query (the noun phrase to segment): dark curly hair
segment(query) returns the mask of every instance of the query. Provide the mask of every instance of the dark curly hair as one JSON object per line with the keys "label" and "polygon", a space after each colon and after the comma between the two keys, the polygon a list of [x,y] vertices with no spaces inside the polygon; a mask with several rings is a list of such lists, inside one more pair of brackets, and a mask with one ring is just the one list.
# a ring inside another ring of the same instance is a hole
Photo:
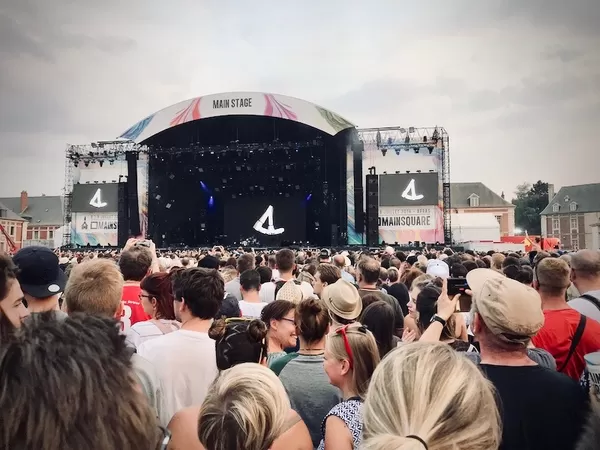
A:
{"label": "dark curly hair", "polygon": [[[17,278],[18,270],[10,257],[4,253],[0,253],[0,300],[6,298],[13,282],[15,282]],[[14,327],[0,308],[0,343],[5,342],[14,331]]]}
{"label": "dark curly hair", "polygon": [[226,370],[236,365],[249,362],[258,363],[267,356],[267,345],[266,341],[267,331],[267,327],[265,323],[258,319],[251,320],[243,318],[233,318],[229,319],[220,319],[213,322],[208,334],[211,339],[215,340],[216,358],[217,366],[219,370]]}

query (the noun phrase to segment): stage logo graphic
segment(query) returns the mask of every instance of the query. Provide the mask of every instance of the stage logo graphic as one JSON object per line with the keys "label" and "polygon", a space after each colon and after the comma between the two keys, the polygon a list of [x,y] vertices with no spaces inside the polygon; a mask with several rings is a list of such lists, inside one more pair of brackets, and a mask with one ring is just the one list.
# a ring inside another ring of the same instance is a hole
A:
{"label": "stage logo graphic", "polygon": [[411,179],[411,180],[405,189],[402,194],[402,197],[408,200],[412,201],[416,201],[420,200],[424,198],[424,195],[420,194],[417,194],[415,184],[415,179]]}
{"label": "stage logo graphic", "polygon": [[[273,215],[274,209],[272,205],[269,205],[263,215],[258,219],[253,228],[257,231],[263,234],[268,235],[278,235],[284,233],[285,229],[283,228],[275,228],[273,224]],[[268,221],[268,225],[265,229],[265,225]]]}
{"label": "stage logo graphic", "polygon": [[109,204],[107,203],[102,201],[102,192],[100,188],[98,188],[96,192],[90,201],[89,204],[97,208],[101,208],[105,207]]}

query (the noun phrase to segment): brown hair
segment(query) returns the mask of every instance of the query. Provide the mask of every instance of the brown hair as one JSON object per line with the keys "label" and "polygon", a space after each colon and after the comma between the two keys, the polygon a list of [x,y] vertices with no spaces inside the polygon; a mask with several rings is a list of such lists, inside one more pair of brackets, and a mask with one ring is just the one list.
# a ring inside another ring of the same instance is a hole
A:
{"label": "brown hair", "polygon": [[152,263],[152,254],[148,248],[141,246],[135,246],[122,252],[119,259],[119,267],[125,280],[130,281],[140,281],[147,275]]}
{"label": "brown hair", "polygon": [[283,249],[278,251],[275,257],[276,261],[276,266],[279,271],[287,273],[293,270],[295,262],[294,254],[292,250],[288,249]]}
{"label": "brown hair", "polygon": [[100,315],[114,318],[120,307],[124,282],[123,277],[114,262],[106,259],[95,259],[78,264],[72,269],[65,289],[64,300],[69,313],[81,312],[94,315]]}
{"label": "brown hair", "polygon": [[159,319],[174,320],[175,316],[173,302],[174,298],[173,293],[171,275],[168,273],[156,273],[145,277],[140,284],[140,288],[147,292],[156,300],[156,317]]}
{"label": "brown hair", "polygon": [[270,329],[270,324],[271,320],[280,320],[284,318],[291,310],[295,310],[295,305],[293,302],[285,300],[275,300],[264,307],[261,312],[261,319]]}
{"label": "brown hair", "polygon": [[411,290],[413,282],[419,277],[425,274],[419,269],[415,268],[411,268],[411,269],[403,274],[401,278],[401,282],[406,286],[409,291]]}
{"label": "brown hair", "polygon": [[[115,320],[86,314],[76,314],[58,322],[51,312],[32,315],[9,342],[0,346],[0,383],[3,387],[0,403],[3,418],[0,422],[1,448],[58,450],[89,448],[92,441],[94,449],[101,450],[123,449],[144,450],[157,448],[160,437],[156,415],[136,385],[137,381],[131,364],[131,352]],[[40,389],[40,379],[44,385]],[[97,395],[104,392],[110,395]]]}
{"label": "brown hair", "polygon": [[365,282],[369,284],[374,284],[378,282],[380,274],[380,263],[372,258],[361,258],[358,264],[358,270]]}
{"label": "brown hair", "polygon": [[313,298],[309,298],[301,301],[296,307],[295,316],[295,322],[299,335],[309,344],[322,340],[326,334],[328,329],[330,320],[327,308],[323,301]]}
{"label": "brown hair", "polygon": [[331,264],[323,263],[318,265],[317,269],[321,282],[325,282],[329,284],[333,284],[334,283],[341,278],[341,269]]}
{"label": "brown hair", "polygon": [[240,274],[248,270],[251,270],[255,268],[255,259],[253,255],[248,253],[244,253],[238,258],[237,263],[237,267],[236,265],[237,270]]}
{"label": "brown hair", "polygon": [[215,317],[219,311],[225,295],[223,279],[216,269],[192,268],[177,271],[173,276],[173,292],[176,301],[184,301],[194,317],[205,319],[211,319]]}

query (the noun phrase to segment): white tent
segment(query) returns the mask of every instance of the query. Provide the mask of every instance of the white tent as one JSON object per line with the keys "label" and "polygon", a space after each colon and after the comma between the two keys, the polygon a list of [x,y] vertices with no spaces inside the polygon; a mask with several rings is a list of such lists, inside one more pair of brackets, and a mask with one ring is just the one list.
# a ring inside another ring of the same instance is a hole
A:
{"label": "white tent", "polygon": [[461,214],[451,214],[453,240],[457,243],[461,243],[473,241],[483,241],[500,242],[500,225],[493,213],[463,213]]}

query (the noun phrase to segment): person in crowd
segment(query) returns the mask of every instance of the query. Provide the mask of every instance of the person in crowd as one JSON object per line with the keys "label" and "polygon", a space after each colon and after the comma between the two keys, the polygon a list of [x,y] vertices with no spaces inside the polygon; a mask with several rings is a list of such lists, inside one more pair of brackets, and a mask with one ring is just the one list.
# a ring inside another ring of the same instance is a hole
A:
{"label": "person in crowd", "polygon": [[260,276],[261,286],[266,283],[271,282],[273,276],[272,269],[271,269],[267,266],[261,266],[256,269]]}
{"label": "person in crowd", "polygon": [[342,326],[330,333],[326,342],[324,368],[331,383],[342,391],[343,401],[331,409],[324,419],[322,425],[322,439],[318,450],[331,449],[359,449],[362,435],[362,421],[361,410],[371,377],[380,360],[377,345],[372,333],[359,323]]}
{"label": "person in crowd", "polygon": [[[235,317],[241,317],[241,311],[239,307],[239,301],[232,295],[225,291],[223,301],[215,317],[215,319]],[[199,261],[197,267],[207,269],[213,269],[218,271],[219,267],[219,260],[215,256],[207,255]]]}
{"label": "person in crowd", "polygon": [[377,283],[379,278],[380,268],[380,263],[372,258],[362,258],[358,265],[358,292],[361,297],[370,294],[378,296],[380,300],[387,302],[394,309],[395,321],[395,334],[401,337],[404,326],[404,317],[400,306],[397,300],[393,297],[377,288]]}
{"label": "person in crowd", "polygon": [[237,270],[237,276],[233,279],[225,284],[225,291],[229,294],[235,297],[238,301],[242,301],[242,296],[240,288],[240,275],[248,270],[253,270],[255,267],[255,259],[253,255],[248,253],[243,253],[237,260],[236,268]]}
{"label": "person in crowd", "polygon": [[401,281],[410,292],[413,283],[415,279],[424,275],[422,271],[416,268],[409,268],[407,263],[405,261],[405,269],[401,276]]}
{"label": "person in crowd", "polygon": [[[258,363],[266,366],[266,339],[267,329],[265,324],[257,319],[236,318],[238,319],[223,319],[215,321],[209,331],[210,337],[215,340],[217,364],[219,370],[224,371],[242,363]],[[204,450],[198,436],[198,424],[200,413],[200,406],[193,406],[177,412],[169,424],[172,435],[169,449]],[[305,450],[312,449],[312,445],[307,427],[295,411],[291,410],[288,413],[288,422],[290,426],[275,442],[271,448],[275,450],[280,449],[291,449]]]}
{"label": "person in crowd", "polygon": [[145,314],[152,318],[149,320],[135,323],[132,327],[126,330],[127,340],[129,344],[137,348],[141,344],[146,341],[169,333],[178,330],[182,324],[175,320],[174,305],[174,299],[172,287],[172,276],[173,272],[168,273],[161,272],[149,275],[142,280],[140,284],[141,291],[139,298]]}
{"label": "person in crowd", "polygon": [[[475,269],[468,274],[467,281],[472,291],[473,331],[480,344],[480,368],[496,388],[500,404],[503,427],[501,449],[573,449],[587,416],[588,410],[588,398],[579,384],[565,375],[542,366],[532,359],[533,354],[528,351],[531,340],[542,327],[544,320],[540,296],[536,291],[491,269]],[[439,339],[444,323],[455,311],[459,295],[449,300],[445,284],[438,302],[438,320],[432,322],[420,340],[429,342],[432,335]]]}
{"label": "person in crowd", "polygon": [[216,364],[214,343],[208,335],[208,331],[223,302],[224,294],[224,283],[217,270],[197,268],[176,271],[173,277],[173,290],[175,301],[175,316],[181,323],[181,329],[151,340],[146,341],[138,347],[138,353],[147,359],[156,367],[164,389],[165,415],[171,418],[179,409],[202,403],[211,384],[218,372]]}
{"label": "person in crowd", "polygon": [[[122,295],[124,283],[123,277],[118,268],[113,262],[107,259],[95,259],[76,265],[72,270],[65,289],[64,309],[70,315],[80,313],[101,317],[118,319],[122,317]],[[169,419],[165,414],[163,403],[163,393],[160,380],[154,366],[146,359],[137,353],[132,353],[131,358],[134,370],[140,385],[150,404],[154,408],[161,423],[166,425]]]}
{"label": "person in crowd", "polygon": [[261,320],[268,326],[267,342],[268,346],[267,365],[270,367],[277,359],[286,355],[285,349],[296,346],[297,340],[295,321],[295,303],[285,300],[276,300],[262,309],[261,314]]}
{"label": "person in crowd", "polygon": [[292,408],[300,415],[310,431],[313,446],[317,447],[321,439],[321,424],[325,416],[342,398],[339,389],[331,385],[323,367],[326,336],[329,330],[329,316],[326,306],[320,299],[307,299],[298,304],[295,311],[295,323],[300,342],[299,352],[289,354],[273,362],[271,368],[279,377],[285,388],[290,400]]}
{"label": "person in crowd", "polygon": [[409,293],[409,301],[407,305],[408,314],[404,319],[405,328],[414,334],[416,339],[420,338],[421,332],[418,326],[418,311],[416,307],[418,297],[423,288],[428,285],[432,284],[433,279],[430,275],[423,274],[413,280]]}
{"label": "person in crowd", "polygon": [[571,255],[571,279],[581,296],[570,301],[568,305],[582,314],[600,323],[600,251],[596,250],[582,250]]}
{"label": "person in crowd", "polygon": [[150,316],[146,314],[140,300],[141,289],[140,284],[143,279],[152,272],[158,272],[158,270],[153,270],[154,264],[157,260],[156,255],[150,247],[142,244],[147,241],[138,241],[130,239],[120,256],[119,261],[119,267],[125,281],[122,296],[123,308],[121,320],[123,328],[125,332],[133,325],[138,322],[149,320]]}
{"label": "person in crowd", "polygon": [[401,282],[400,278],[400,274],[399,270],[395,267],[390,267],[387,271],[387,276],[389,284],[386,290],[388,294],[395,298],[399,305],[401,309],[403,317],[408,314],[408,308],[409,294],[408,290],[405,285]]}
{"label": "person in crowd", "polygon": [[378,300],[365,307],[361,314],[360,321],[373,335],[376,341],[380,359],[381,359],[394,348],[397,346],[400,340],[394,333],[395,318],[393,309],[385,302]]}
{"label": "person in crowd", "polygon": [[31,316],[11,340],[0,346],[0,384],[3,388],[0,403],[3,418],[0,422],[1,447],[7,449],[33,449],[56,450],[93,448],[99,450],[127,449],[140,450],[166,448],[169,438],[168,432],[160,428],[152,410],[135,384],[129,349],[115,319],[79,314],[58,321],[48,312]]}
{"label": "person in crowd", "polygon": [[321,263],[317,268],[315,275],[314,293],[318,296],[320,296],[324,288],[328,285],[334,283],[341,278],[341,272],[339,268],[331,264]]}
{"label": "person in crowd", "polygon": [[[437,311],[437,301],[441,294],[441,289],[432,283],[431,285],[424,286],[418,295],[416,304],[417,316],[417,326],[419,330],[419,334],[422,335],[434,319]],[[462,314],[456,313],[447,320],[440,337],[440,341],[449,345],[456,351],[470,352],[477,350],[468,342],[467,331]]]}
{"label": "person in crowd", "polygon": [[506,256],[501,253],[493,253],[491,256],[492,263],[491,268],[501,273],[503,264],[505,257]]}
{"label": "person in crowd", "polygon": [[325,287],[321,294],[321,298],[325,304],[329,313],[331,323],[333,328],[352,323],[356,321],[360,315],[363,309],[361,297],[354,285],[340,278],[338,281]]}
{"label": "person in crowd", "polygon": [[355,283],[355,279],[345,268],[350,265],[350,261],[348,257],[341,254],[336,254],[333,258],[333,265],[340,269],[341,278],[353,284]]}
{"label": "person in crowd", "polygon": [[66,285],[67,277],[60,267],[58,256],[48,248],[37,246],[31,246],[19,250],[13,257],[13,262],[19,268],[17,276],[29,313],[52,311],[56,318],[63,319],[67,316],[60,310],[59,301]]}
{"label": "person in crowd", "polygon": [[23,302],[24,296],[17,278],[17,269],[10,257],[4,253],[0,253],[0,347],[8,339],[15,329],[19,328],[24,319],[30,314]]}
{"label": "person in crowd", "polygon": [[242,315],[249,318],[260,318],[262,309],[268,304],[264,302],[261,302],[259,293],[261,288],[260,276],[257,270],[247,270],[242,272],[239,278],[240,288],[242,299],[239,303],[239,305]]}
{"label": "person in crowd", "polygon": [[566,291],[570,284],[570,269],[566,262],[558,258],[549,257],[540,261],[536,267],[534,285],[541,298],[544,315],[544,325],[533,339],[533,344],[550,352],[556,360],[558,371],[566,374],[575,380],[580,380],[585,367],[584,355],[600,350],[600,324],[592,319],[587,320],[585,316],[569,306],[566,301]]}
{"label": "person in crowd", "polygon": [[313,264],[308,264],[301,268],[303,269],[298,273],[297,280],[297,281],[301,283],[304,282],[309,283],[314,290],[315,281],[316,283],[315,277],[312,273],[312,269],[316,266]]}
{"label": "person in crowd", "polygon": [[363,410],[363,438],[361,450],[441,450],[450,449],[473,450],[495,450],[499,447],[501,435],[501,424],[494,396],[494,389],[477,368],[448,346],[429,343],[411,343],[403,346],[386,357],[375,370],[370,383]]}
{"label": "person in crowd", "polygon": [[302,298],[307,298],[314,294],[312,286],[308,283],[295,280],[294,273],[296,268],[294,252],[289,249],[283,249],[278,251],[275,257],[276,265],[278,273],[273,272],[273,277],[274,281],[263,285],[260,292],[260,297],[262,302],[269,303],[273,302],[276,298],[278,292],[287,281],[292,281],[299,285],[302,292]]}
{"label": "person in crowd", "polygon": [[280,278],[280,274],[278,269],[277,268],[277,264],[276,255],[272,254],[270,255],[269,255],[267,259],[267,263],[268,267],[272,270],[272,279],[275,280]]}
{"label": "person in crowd", "polygon": [[442,278],[442,279],[450,277],[450,269],[447,263],[438,259],[430,259],[427,263],[426,273],[431,276],[435,278]]}
{"label": "person in crowd", "polygon": [[252,363],[243,363],[222,372],[213,384],[199,411],[198,437],[204,449],[217,450],[242,449],[249,450],[286,450],[290,449],[307,450],[313,448],[308,433],[300,418],[290,407],[290,403],[281,382],[273,372],[261,365]]}

